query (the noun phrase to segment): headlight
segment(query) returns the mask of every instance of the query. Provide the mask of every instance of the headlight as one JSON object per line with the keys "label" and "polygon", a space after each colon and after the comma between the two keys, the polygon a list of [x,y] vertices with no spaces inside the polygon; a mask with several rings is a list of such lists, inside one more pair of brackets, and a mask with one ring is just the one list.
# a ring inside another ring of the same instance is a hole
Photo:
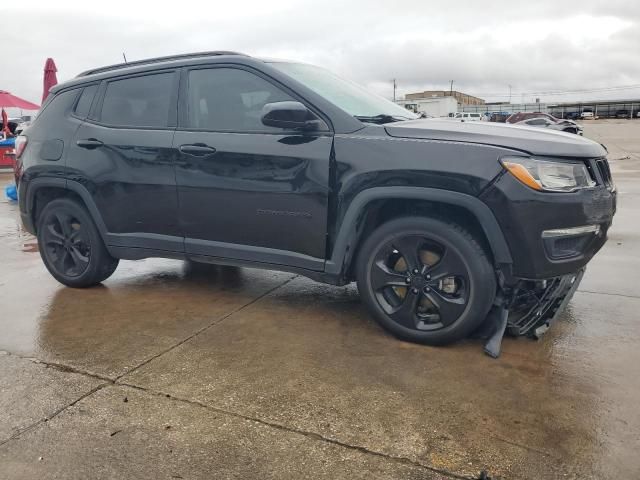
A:
{"label": "headlight", "polygon": [[573,162],[541,160],[525,157],[504,157],[500,160],[505,168],[520,181],[531,188],[541,191],[566,192],[571,192],[576,190],[595,186],[595,182],[591,177],[584,162]]}

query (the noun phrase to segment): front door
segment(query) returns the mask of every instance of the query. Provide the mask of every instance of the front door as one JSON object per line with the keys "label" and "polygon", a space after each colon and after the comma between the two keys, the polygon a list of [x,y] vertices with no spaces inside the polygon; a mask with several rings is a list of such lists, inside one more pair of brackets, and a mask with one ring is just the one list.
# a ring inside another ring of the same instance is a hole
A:
{"label": "front door", "polygon": [[265,104],[279,101],[298,100],[267,79],[248,70],[226,66],[186,70],[183,84],[180,123],[174,138],[174,147],[179,156],[176,167],[179,201],[179,215],[185,238],[186,253],[288,265],[322,271],[324,264],[328,204],[329,164],[333,138],[327,127],[316,133],[306,134],[264,126],[261,122],[261,110]]}

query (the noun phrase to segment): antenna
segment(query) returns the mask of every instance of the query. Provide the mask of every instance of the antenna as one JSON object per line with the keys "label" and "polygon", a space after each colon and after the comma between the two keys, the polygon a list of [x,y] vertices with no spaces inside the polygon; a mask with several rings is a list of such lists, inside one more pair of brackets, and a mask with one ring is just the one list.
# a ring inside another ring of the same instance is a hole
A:
{"label": "antenna", "polygon": [[128,63],[127,60],[125,53],[126,52],[122,52],[123,60],[124,58],[124,63]]}

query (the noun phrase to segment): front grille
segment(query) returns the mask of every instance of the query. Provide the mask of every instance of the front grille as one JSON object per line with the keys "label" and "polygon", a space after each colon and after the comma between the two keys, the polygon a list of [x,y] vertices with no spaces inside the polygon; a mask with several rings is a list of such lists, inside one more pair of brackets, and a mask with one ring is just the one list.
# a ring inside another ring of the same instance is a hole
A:
{"label": "front grille", "polygon": [[602,181],[604,185],[608,188],[612,188],[612,180],[610,168],[607,160],[605,158],[596,160],[596,167]]}

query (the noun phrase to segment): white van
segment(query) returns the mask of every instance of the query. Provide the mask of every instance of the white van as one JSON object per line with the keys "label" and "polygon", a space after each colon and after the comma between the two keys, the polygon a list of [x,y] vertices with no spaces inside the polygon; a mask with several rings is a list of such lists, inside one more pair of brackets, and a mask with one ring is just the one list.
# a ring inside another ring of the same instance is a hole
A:
{"label": "white van", "polygon": [[481,121],[482,117],[481,113],[457,112],[453,117],[453,118],[457,120],[472,121]]}

